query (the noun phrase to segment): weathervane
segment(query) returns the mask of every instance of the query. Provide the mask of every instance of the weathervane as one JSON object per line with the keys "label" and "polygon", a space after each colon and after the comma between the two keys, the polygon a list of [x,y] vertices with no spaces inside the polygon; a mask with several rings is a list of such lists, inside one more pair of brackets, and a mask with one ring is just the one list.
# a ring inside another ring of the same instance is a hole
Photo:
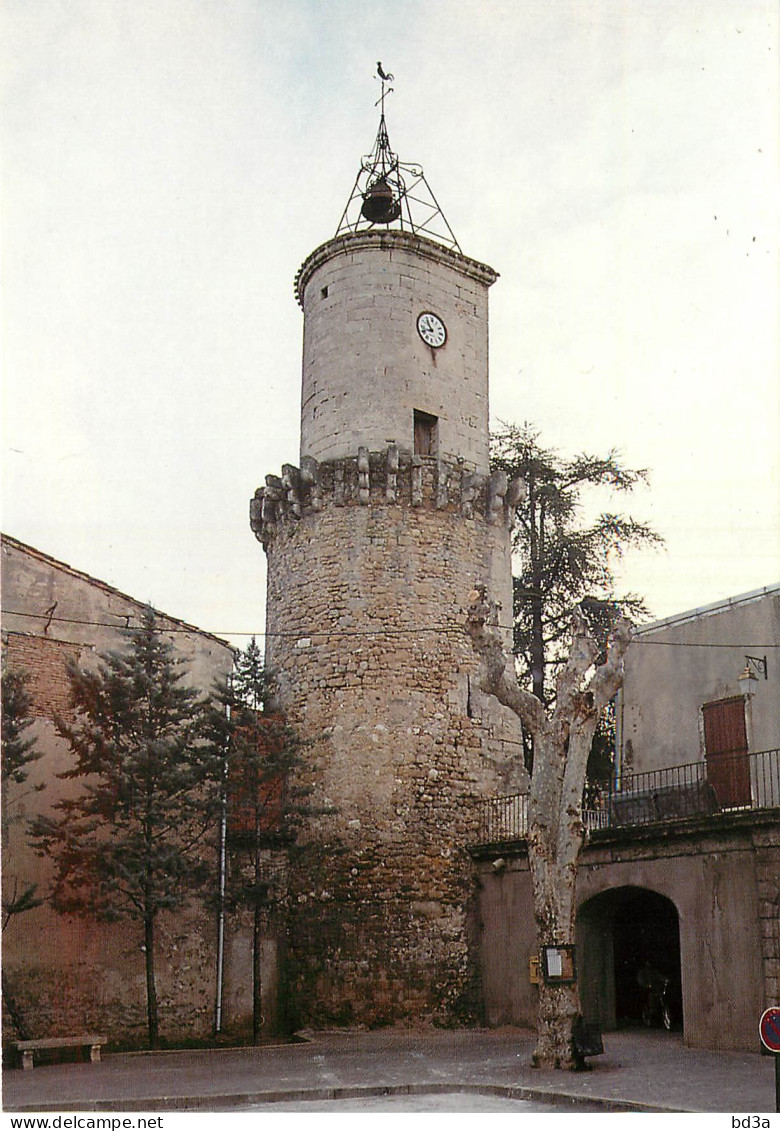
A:
{"label": "weathervane", "polygon": [[377,64],[377,74],[381,80],[382,85],[380,99],[375,103],[375,107],[381,103],[381,113],[384,118],[384,101],[387,93],[393,92],[394,88],[390,86],[386,92],[385,88],[385,84],[394,81],[394,75],[390,73],[385,73],[382,67],[381,60]]}
{"label": "weathervane", "polygon": [[394,224],[401,229],[428,236],[460,252],[460,247],[435,198],[419,165],[402,163],[391,148],[385,118],[385,99],[393,90],[394,74],[384,71],[381,61],[377,63],[376,77],[381,81],[381,94],[375,105],[381,107],[379,127],[372,152],[361,159],[361,168],[335,235]]}

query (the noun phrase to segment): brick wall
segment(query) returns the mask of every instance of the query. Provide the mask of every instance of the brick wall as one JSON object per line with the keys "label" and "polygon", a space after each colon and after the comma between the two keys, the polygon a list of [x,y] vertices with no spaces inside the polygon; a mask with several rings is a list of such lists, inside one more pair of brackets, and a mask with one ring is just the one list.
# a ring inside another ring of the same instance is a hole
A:
{"label": "brick wall", "polygon": [[49,637],[10,632],[5,635],[6,663],[10,669],[23,671],[28,677],[26,687],[32,699],[34,715],[54,720],[57,715],[66,715],[69,710],[69,681],[67,671],[68,663],[80,663],[85,650],[81,645]]}

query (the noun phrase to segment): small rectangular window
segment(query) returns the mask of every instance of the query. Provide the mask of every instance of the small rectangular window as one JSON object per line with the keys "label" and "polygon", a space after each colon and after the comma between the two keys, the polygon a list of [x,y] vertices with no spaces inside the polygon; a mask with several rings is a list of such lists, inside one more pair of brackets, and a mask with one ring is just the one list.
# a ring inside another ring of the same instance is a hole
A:
{"label": "small rectangular window", "polygon": [[321,288],[321,296],[323,299],[328,297],[329,289],[327,285]]}
{"label": "small rectangular window", "polygon": [[438,429],[438,417],[414,409],[414,454],[421,456],[433,456],[437,455]]}

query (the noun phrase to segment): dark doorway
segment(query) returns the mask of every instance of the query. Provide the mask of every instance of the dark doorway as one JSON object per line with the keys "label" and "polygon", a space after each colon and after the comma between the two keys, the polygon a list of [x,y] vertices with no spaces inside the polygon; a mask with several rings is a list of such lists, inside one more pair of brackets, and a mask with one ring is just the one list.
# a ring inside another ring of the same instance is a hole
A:
{"label": "dark doorway", "polygon": [[607,1029],[636,1026],[681,1029],[683,1020],[680,957],[679,919],[674,903],[648,888],[624,887],[602,893],[583,904],[578,917],[581,977],[581,993],[584,1012]]}

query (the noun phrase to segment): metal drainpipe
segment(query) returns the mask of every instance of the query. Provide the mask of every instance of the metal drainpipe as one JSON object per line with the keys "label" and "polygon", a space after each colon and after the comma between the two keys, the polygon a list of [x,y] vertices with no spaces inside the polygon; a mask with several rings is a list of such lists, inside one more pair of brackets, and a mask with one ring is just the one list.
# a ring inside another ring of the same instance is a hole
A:
{"label": "metal drainpipe", "polygon": [[613,790],[618,791],[622,784],[624,756],[623,744],[624,724],[624,691],[622,687],[618,689],[615,716],[615,754],[613,770]]}
{"label": "metal drainpipe", "polygon": [[[221,803],[219,874],[219,902],[218,925],[216,986],[215,1019],[215,1034],[222,1032],[222,1009],[224,966],[225,908],[226,874],[227,799],[228,758],[226,754],[223,763],[223,785]],[[226,709],[228,720],[232,717],[229,703]]]}

